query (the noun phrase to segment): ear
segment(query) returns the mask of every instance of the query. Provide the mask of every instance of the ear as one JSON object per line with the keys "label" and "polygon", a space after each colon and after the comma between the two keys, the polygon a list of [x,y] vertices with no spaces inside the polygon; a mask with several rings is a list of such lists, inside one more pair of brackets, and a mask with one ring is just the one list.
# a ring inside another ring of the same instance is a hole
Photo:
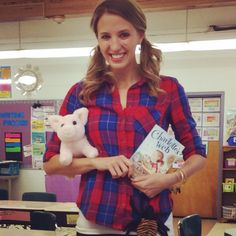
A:
{"label": "ear", "polygon": [[139,32],[139,38],[140,36],[139,40],[139,44],[140,46],[145,36],[145,33],[143,32]]}
{"label": "ear", "polygon": [[56,131],[57,131],[57,126],[61,119],[61,116],[59,115],[52,115],[48,117],[48,119],[53,130]]}
{"label": "ear", "polygon": [[78,108],[80,109],[75,110],[73,114],[75,114],[76,117],[85,125],[87,123],[88,117],[88,109],[84,107],[82,108]]}

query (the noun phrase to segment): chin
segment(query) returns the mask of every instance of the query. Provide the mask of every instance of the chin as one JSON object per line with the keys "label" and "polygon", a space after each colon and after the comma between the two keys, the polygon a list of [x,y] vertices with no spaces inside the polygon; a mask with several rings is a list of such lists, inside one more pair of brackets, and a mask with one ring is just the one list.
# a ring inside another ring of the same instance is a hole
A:
{"label": "chin", "polygon": [[113,62],[109,63],[109,64],[112,69],[123,69],[127,68],[127,63],[121,62],[123,63],[116,63]]}

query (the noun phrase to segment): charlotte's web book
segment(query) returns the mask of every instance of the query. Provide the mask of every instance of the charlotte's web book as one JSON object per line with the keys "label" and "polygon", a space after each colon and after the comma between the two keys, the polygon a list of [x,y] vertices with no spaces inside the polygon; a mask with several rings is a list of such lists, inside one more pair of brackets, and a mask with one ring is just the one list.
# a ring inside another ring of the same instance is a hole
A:
{"label": "charlotte's web book", "polygon": [[183,161],[182,152],[185,147],[172,136],[159,126],[155,125],[135,152],[131,157],[131,159],[134,163],[135,171],[134,175],[140,175],[156,173],[166,173],[172,166],[174,162]]}

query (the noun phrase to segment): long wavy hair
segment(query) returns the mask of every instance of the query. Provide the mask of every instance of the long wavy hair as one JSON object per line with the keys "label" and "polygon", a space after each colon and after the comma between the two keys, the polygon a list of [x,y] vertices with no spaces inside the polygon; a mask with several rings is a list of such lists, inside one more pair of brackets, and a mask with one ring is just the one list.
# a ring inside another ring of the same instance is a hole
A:
{"label": "long wavy hair", "polygon": [[[102,16],[106,13],[114,14],[119,16],[131,23],[136,30],[144,35],[144,37],[141,43],[140,59],[140,63],[139,68],[141,77],[145,79],[148,85],[149,93],[151,95],[156,96],[162,91],[159,86],[160,80],[160,73],[161,52],[159,49],[152,47],[152,44],[147,40],[145,35],[146,27],[146,18],[142,10],[135,1],[129,0],[104,0],[96,7],[91,20],[90,25],[97,38],[98,32],[97,28],[98,22]],[[106,82],[111,90],[115,84],[115,80],[111,71],[109,67],[106,63],[104,58],[100,51],[99,46],[96,46],[93,51],[87,73],[83,82],[83,88],[80,94],[80,100],[85,104],[89,102],[93,94]]]}

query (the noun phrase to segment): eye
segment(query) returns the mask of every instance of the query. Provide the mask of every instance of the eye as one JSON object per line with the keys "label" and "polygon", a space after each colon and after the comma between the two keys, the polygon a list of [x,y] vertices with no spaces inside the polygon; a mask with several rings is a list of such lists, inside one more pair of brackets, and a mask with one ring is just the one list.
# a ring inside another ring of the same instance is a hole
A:
{"label": "eye", "polygon": [[75,121],[73,121],[73,125],[76,125],[78,123]]}
{"label": "eye", "polygon": [[125,39],[129,37],[130,35],[130,33],[128,32],[121,32],[119,36],[123,39]]}
{"label": "eye", "polygon": [[65,126],[64,125],[64,124],[65,123],[61,124],[61,127]]}
{"label": "eye", "polygon": [[99,37],[104,40],[109,40],[110,39],[110,35],[106,34],[104,34]]}

